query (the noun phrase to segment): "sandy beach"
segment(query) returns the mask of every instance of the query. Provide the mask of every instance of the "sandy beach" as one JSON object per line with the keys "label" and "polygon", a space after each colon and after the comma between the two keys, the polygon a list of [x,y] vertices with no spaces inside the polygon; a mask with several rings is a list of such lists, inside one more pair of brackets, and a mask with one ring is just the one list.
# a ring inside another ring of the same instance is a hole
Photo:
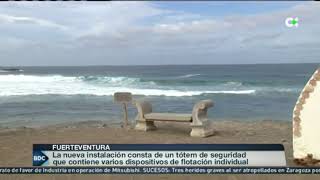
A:
{"label": "sandy beach", "polygon": [[[0,166],[32,166],[31,156],[32,152],[32,144],[41,143],[105,143],[162,143],[166,144],[175,143],[282,143],[285,147],[288,165],[294,165],[292,161],[292,152],[291,123],[267,120],[256,122],[227,121],[215,122],[212,125],[216,132],[215,136],[204,138],[193,138],[189,136],[189,127],[187,124],[163,123],[157,123],[158,130],[150,132],[138,132],[134,130],[127,130],[120,127],[120,124],[113,124],[109,125],[105,122],[98,121],[92,122],[86,122],[70,124],[63,124],[41,128],[33,128],[23,127],[14,129],[2,128],[0,131]],[[65,179],[84,179],[90,175],[81,176],[79,175],[39,175],[15,176],[6,176],[2,179]],[[174,178],[177,179],[193,179],[192,176],[186,176],[180,175],[176,176],[168,175],[158,175],[151,178],[166,179]],[[93,177],[100,179],[127,179],[129,176],[118,176],[100,175]],[[214,177],[224,177],[227,179],[238,179],[238,177],[248,177],[253,179],[255,175],[241,176],[219,176]],[[131,179],[149,179],[151,176],[130,176]],[[285,176],[292,179],[298,179],[306,176]],[[213,176],[200,176],[211,180]],[[264,175],[263,177],[267,179],[273,177]]]}

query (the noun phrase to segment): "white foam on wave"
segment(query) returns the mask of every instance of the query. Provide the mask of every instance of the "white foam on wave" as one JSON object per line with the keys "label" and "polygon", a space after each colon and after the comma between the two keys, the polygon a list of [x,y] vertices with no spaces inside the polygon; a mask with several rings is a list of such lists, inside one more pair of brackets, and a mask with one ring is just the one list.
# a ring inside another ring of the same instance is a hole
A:
{"label": "white foam on wave", "polygon": [[299,88],[266,88],[265,87],[264,92],[273,92],[288,93],[295,92],[299,92],[302,90]]}
{"label": "white foam on wave", "polygon": [[76,78],[74,77],[67,77],[59,75],[45,76],[24,75],[0,75],[0,83],[23,83],[30,82],[34,83],[41,82],[45,83],[58,82],[71,82],[76,81]]}
{"label": "white foam on wave", "polygon": [[145,87],[147,86],[132,86],[128,85],[128,81],[136,82],[136,79],[125,78],[119,77],[103,77],[106,83],[102,85],[87,82],[88,77],[85,82],[82,78],[76,77],[68,77],[59,75],[45,76],[23,75],[0,75],[0,96],[10,96],[33,95],[45,95],[49,94],[64,95],[85,95],[108,96],[112,95],[116,92],[121,91],[126,91],[130,92],[135,95],[158,96],[173,96],[177,97],[186,96],[195,96],[205,94],[251,94],[255,93],[255,90],[225,90],[209,91],[187,90],[179,90],[172,87],[169,89],[165,89],[158,86]]}
{"label": "white foam on wave", "polygon": [[193,77],[202,75],[200,74],[188,74],[180,76],[176,77],[179,79],[180,79]]}
{"label": "white foam on wave", "polygon": [[239,87],[243,85],[242,82],[231,81],[226,83],[223,85],[228,86]]}
{"label": "white foam on wave", "polygon": [[77,77],[67,76],[55,75],[45,76],[25,75],[14,75],[10,74],[12,75],[0,75],[0,83],[64,83],[69,82],[67,83],[82,82],[104,83],[108,83],[110,85],[112,84],[117,85],[122,84],[124,85],[137,83],[141,80],[139,78],[119,77],[112,77],[104,76],[100,77],[92,76],[81,76]]}
{"label": "white foam on wave", "polygon": [[[119,77],[101,76],[79,76],[81,77],[77,77],[77,80],[83,81],[89,83],[103,84],[116,85],[132,85],[140,83],[140,78],[126,77]],[[150,84],[154,83],[152,82],[148,83]],[[141,84],[143,84],[142,82]],[[146,82],[145,84],[147,84]]]}
{"label": "white foam on wave", "polygon": [[250,90],[228,91],[186,91],[172,90],[150,89],[138,89],[120,88],[122,87],[116,88],[89,88],[83,89],[83,87],[70,86],[66,88],[65,87],[61,88],[54,87],[46,88],[41,88],[37,87],[37,89],[28,88],[21,90],[16,91],[12,89],[9,91],[1,91],[0,96],[14,96],[37,95],[85,95],[106,96],[110,96],[117,92],[130,92],[134,95],[155,96],[170,96],[175,97],[190,96],[194,96],[206,94],[254,94],[256,90]]}

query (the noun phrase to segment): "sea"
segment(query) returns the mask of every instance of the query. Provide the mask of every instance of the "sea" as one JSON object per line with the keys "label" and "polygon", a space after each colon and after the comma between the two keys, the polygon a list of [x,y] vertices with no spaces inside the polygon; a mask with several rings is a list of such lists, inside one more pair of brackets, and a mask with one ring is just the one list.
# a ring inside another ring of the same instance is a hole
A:
{"label": "sea", "polygon": [[[210,120],[215,121],[227,120],[248,121],[270,120],[281,121],[291,121],[292,111],[300,92],[312,74],[318,68],[320,64],[262,64],[258,65],[175,65],[153,66],[98,66],[76,67],[17,67],[21,71],[0,70],[0,127],[31,126],[38,126],[86,121],[104,121],[112,123],[121,123],[123,115],[122,106],[113,101],[113,93],[118,92],[131,92],[134,99],[145,99],[151,102],[155,112],[191,113],[194,104],[200,100],[209,99],[214,100],[214,107],[210,108],[208,114]],[[128,104],[129,121],[133,122],[137,112],[133,104]]]}

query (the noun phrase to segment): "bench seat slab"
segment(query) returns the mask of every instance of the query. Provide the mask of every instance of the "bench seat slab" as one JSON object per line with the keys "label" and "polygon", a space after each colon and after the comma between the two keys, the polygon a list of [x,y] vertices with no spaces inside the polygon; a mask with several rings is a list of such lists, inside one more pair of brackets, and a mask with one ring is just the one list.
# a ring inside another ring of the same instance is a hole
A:
{"label": "bench seat slab", "polygon": [[169,121],[186,122],[191,122],[192,120],[192,114],[186,114],[168,113],[147,113],[149,114],[145,114],[144,116],[147,121]]}

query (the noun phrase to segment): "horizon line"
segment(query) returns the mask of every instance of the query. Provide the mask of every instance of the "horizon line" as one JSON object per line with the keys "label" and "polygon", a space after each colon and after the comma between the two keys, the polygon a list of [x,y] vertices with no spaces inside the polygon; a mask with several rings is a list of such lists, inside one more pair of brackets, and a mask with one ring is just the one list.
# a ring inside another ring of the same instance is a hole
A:
{"label": "horizon line", "polygon": [[215,65],[219,66],[238,65],[277,65],[296,64],[320,64],[320,62],[304,62],[306,63],[300,62],[297,62],[293,63],[248,63],[224,64],[153,64],[155,65],[147,64],[128,65],[88,65],[20,65],[22,66],[14,65],[8,65],[0,66],[0,68],[17,67],[89,67],[106,66],[112,66],[116,67],[127,66],[165,66],[200,66]]}

